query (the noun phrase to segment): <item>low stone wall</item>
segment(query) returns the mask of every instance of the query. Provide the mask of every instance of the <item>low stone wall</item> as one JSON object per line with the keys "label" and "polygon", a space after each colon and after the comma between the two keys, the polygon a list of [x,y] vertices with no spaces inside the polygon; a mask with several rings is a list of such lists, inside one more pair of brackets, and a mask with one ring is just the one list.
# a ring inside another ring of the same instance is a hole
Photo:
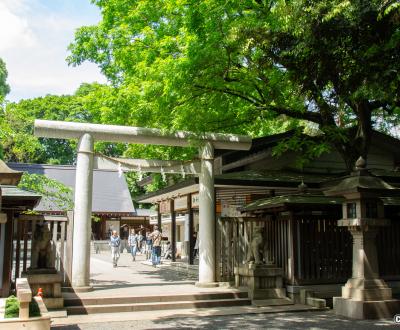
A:
{"label": "low stone wall", "polygon": [[92,246],[92,251],[95,253],[110,252],[109,240],[97,240],[91,242]]}
{"label": "low stone wall", "polygon": [[0,319],[0,329],[15,330],[25,329],[26,330],[49,330],[51,321],[48,311],[41,297],[34,297],[39,307],[41,315],[40,317],[29,317],[29,303],[32,298],[32,293],[26,278],[18,278],[16,285],[17,297],[20,303],[19,318]]}

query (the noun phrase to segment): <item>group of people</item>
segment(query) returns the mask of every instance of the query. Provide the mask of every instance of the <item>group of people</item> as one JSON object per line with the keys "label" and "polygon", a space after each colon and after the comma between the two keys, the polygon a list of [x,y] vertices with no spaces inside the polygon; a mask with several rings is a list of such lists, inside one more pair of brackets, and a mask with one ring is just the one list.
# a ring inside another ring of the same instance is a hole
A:
{"label": "group of people", "polygon": [[146,259],[151,261],[154,267],[160,264],[161,260],[161,247],[162,235],[156,224],[152,233],[147,230],[145,238],[139,230],[137,234],[135,229],[131,229],[130,234],[127,227],[124,228],[120,238],[116,230],[113,230],[111,235],[109,244],[111,248],[111,252],[113,267],[117,267],[118,260],[122,251],[127,247],[128,247],[132,257],[132,261],[136,261],[136,253],[146,253]]}

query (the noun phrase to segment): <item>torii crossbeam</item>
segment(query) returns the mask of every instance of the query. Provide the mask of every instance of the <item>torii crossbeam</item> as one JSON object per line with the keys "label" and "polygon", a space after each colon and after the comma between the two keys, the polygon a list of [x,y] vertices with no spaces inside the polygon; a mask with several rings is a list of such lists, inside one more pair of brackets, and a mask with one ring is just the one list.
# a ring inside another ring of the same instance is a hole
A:
{"label": "torii crossbeam", "polygon": [[213,167],[214,149],[241,150],[248,150],[251,146],[251,138],[247,136],[213,133],[196,134],[191,132],[180,131],[173,133],[165,133],[158,129],[110,125],[105,125],[44,120],[35,120],[35,135],[40,137],[68,139],[79,139],[77,155],[75,194],[73,239],[72,274],[71,282],[75,291],[81,291],[90,290],[90,246],[92,199],[93,167],[94,159],[93,147],[95,140],[101,141],[186,147],[195,145],[199,146],[200,161],[199,192],[199,286],[209,286],[215,284],[215,203]]}

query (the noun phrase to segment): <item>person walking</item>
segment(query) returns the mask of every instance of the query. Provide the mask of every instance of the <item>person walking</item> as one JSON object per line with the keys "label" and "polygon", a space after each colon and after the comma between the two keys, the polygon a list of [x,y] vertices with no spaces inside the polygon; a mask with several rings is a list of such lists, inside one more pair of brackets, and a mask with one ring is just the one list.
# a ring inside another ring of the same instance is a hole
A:
{"label": "person walking", "polygon": [[164,255],[164,260],[171,259],[172,259],[172,247],[170,242],[168,241],[167,240],[166,247]]}
{"label": "person walking", "polygon": [[162,235],[160,231],[158,230],[158,226],[156,225],[154,226],[154,230],[150,235],[150,236],[152,240],[152,263],[154,267],[155,267],[160,264],[161,254],[161,247]]}
{"label": "person walking", "polygon": [[137,253],[138,241],[138,235],[136,234],[134,229],[131,229],[131,232],[128,238],[128,246],[129,246],[132,257],[132,261],[135,261],[136,253]]}
{"label": "person walking", "polygon": [[141,254],[142,254],[142,246],[143,236],[140,230],[138,232],[137,239],[138,243],[137,248],[137,252]]}
{"label": "person walking", "polygon": [[195,242],[193,256],[193,260],[195,260],[198,255],[199,245],[199,241],[197,233],[195,231],[194,236]]}
{"label": "person walking", "polygon": [[150,231],[146,232],[146,260],[151,260],[152,252],[152,239],[150,235]]}
{"label": "person walking", "polygon": [[113,230],[111,235],[109,244],[111,248],[111,255],[114,269],[115,268],[117,267],[117,263],[120,256],[120,250],[121,241],[119,236],[118,235],[116,230]]}

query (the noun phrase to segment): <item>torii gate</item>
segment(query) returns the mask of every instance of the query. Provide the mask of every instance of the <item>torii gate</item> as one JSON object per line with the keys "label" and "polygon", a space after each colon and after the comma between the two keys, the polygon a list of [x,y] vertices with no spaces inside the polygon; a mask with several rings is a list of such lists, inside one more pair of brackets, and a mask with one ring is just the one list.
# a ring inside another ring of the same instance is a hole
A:
{"label": "torii gate", "polygon": [[[92,191],[94,156],[93,149],[95,140],[100,141],[187,147],[193,145],[193,141],[197,141],[199,145],[200,166],[199,183],[199,277],[198,286],[213,286],[215,282],[215,209],[214,178],[213,169],[214,149],[247,150],[251,148],[251,138],[247,136],[215,133],[205,133],[200,135],[190,132],[180,131],[173,133],[163,133],[160,129],[109,125],[40,120],[35,120],[35,135],[39,137],[69,139],[78,139],[74,209],[74,215],[72,269],[71,283],[75,291],[84,291],[91,290],[90,283],[90,245],[92,202]],[[165,161],[159,161],[149,160],[149,165],[163,166]],[[171,162],[170,166],[176,165]]]}

